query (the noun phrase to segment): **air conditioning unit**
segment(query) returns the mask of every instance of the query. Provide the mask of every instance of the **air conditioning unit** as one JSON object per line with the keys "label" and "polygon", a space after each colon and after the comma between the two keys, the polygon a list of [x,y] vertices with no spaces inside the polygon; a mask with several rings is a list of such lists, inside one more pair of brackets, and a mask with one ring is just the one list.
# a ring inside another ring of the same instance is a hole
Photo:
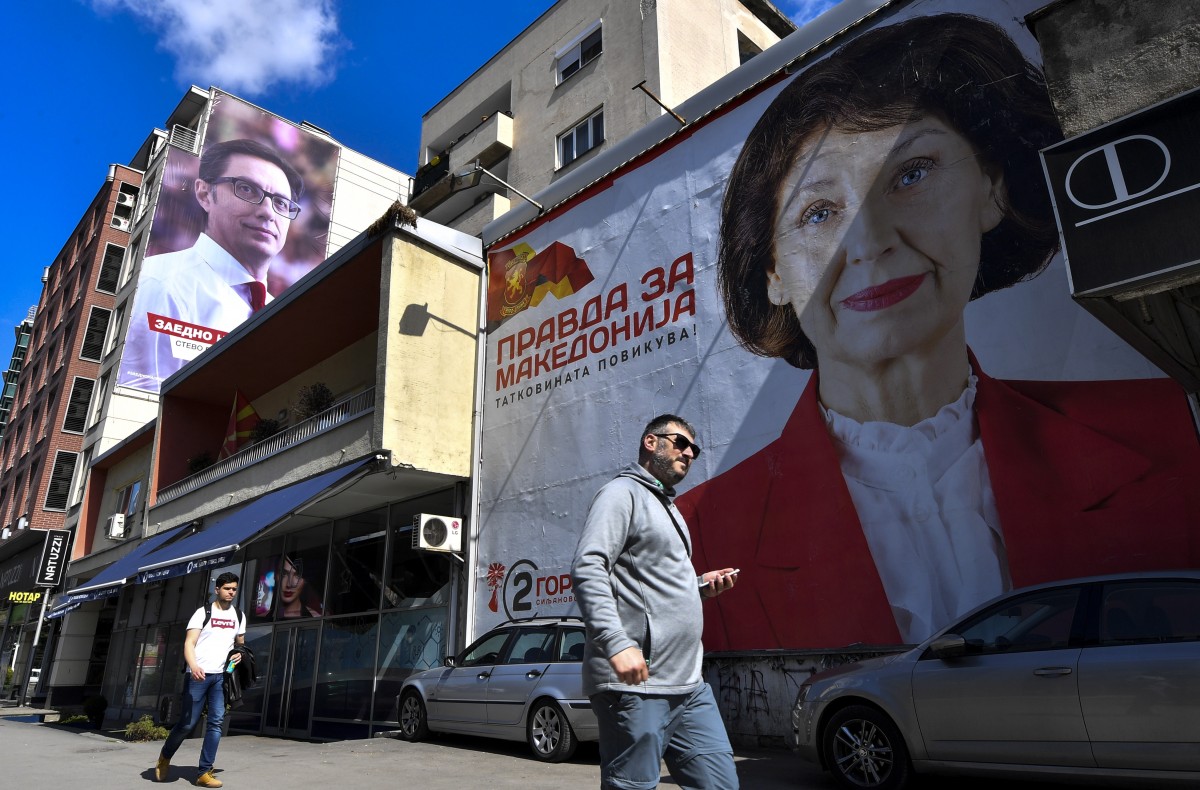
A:
{"label": "air conditioning unit", "polygon": [[419,514],[414,518],[412,547],[430,551],[453,552],[461,552],[462,540],[462,520],[456,517],[443,516],[428,514]]}
{"label": "air conditioning unit", "polygon": [[129,219],[116,216],[114,216],[111,223],[113,227],[125,231],[129,231],[130,227],[130,223]]}
{"label": "air conditioning unit", "polygon": [[106,526],[106,536],[110,539],[123,539],[125,536],[125,513],[115,513],[109,517]]}
{"label": "air conditioning unit", "polygon": [[117,205],[133,207],[136,201],[136,196],[132,194],[124,192],[119,192],[117,195]]}

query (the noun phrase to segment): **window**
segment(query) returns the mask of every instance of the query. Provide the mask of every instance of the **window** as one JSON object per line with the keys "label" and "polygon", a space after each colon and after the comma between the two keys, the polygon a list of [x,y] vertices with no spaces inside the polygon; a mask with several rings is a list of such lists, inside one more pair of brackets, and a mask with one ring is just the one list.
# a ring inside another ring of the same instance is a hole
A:
{"label": "window", "polygon": [[127,520],[131,518],[137,513],[141,503],[141,497],[142,481],[138,480],[124,487],[117,492],[117,500],[115,512],[121,513],[126,516]]}
{"label": "window", "polygon": [[588,151],[600,145],[604,139],[604,132],[603,109],[596,112],[558,137],[559,168],[564,167]]}
{"label": "window", "polygon": [[80,353],[80,358],[88,361],[99,362],[102,357],[105,339],[112,311],[101,307],[93,307],[85,330]]}
{"label": "window", "polygon": [[578,38],[559,51],[556,56],[557,70],[557,80],[559,84],[572,76],[583,67],[598,57],[602,52],[602,24],[599,20]]}
{"label": "window", "polygon": [[63,451],[57,451],[54,462],[44,504],[46,510],[64,510],[67,504],[78,458],[78,453]]}
{"label": "window", "polygon": [[96,425],[101,419],[103,415],[104,409],[105,398],[109,390],[109,383],[111,375],[111,371],[103,376],[100,380],[96,396],[92,405],[87,424],[90,427]]}
{"label": "window", "polygon": [[959,627],[959,632],[967,641],[970,654],[991,654],[1067,648],[1071,641],[1080,591],[1079,587],[1068,587],[1041,591],[1006,602],[973,618]]}
{"label": "window", "polygon": [[95,380],[82,377],[75,377],[73,383],[66,410],[62,430],[66,432],[81,433],[85,430],[89,407],[95,388]]}
{"label": "window", "polygon": [[106,247],[96,286],[96,290],[110,294],[116,291],[124,255],[124,248],[109,243]]}
{"label": "window", "polygon": [[739,52],[739,63],[743,65],[756,55],[761,53],[761,48],[747,37],[739,30],[736,32]]}
{"label": "window", "polygon": [[107,354],[112,352],[118,344],[121,336],[121,331],[124,320],[125,312],[125,302],[116,309],[115,319],[109,321],[110,331],[108,335],[104,353]]}
{"label": "window", "polygon": [[1200,584],[1186,580],[1117,582],[1106,584],[1102,596],[1100,631],[1100,644],[1106,646],[1200,640]]}

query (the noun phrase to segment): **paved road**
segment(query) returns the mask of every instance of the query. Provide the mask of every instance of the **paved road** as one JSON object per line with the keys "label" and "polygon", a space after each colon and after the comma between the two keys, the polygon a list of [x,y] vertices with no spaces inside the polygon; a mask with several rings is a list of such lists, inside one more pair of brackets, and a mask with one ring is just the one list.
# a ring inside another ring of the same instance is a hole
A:
{"label": "paved road", "polygon": [[[453,736],[412,744],[386,738],[320,744],[233,734],[222,739],[217,772],[227,788],[328,788],[335,790],[394,788],[406,790],[558,790],[588,790],[599,786],[598,755],[594,744],[582,744],[573,760],[553,766],[532,760],[523,744]],[[153,766],[160,743],[128,743],[96,733],[0,717],[0,771],[3,787],[30,790],[73,788],[124,790],[153,786]],[[786,752],[740,753],[739,773],[744,790],[834,790],[831,778]],[[1064,785],[944,779],[919,783],[916,790],[957,790],[963,787],[982,790],[1070,790]],[[181,749],[165,786],[181,790],[192,785],[200,740],[188,740]],[[663,788],[676,787],[664,777]]]}

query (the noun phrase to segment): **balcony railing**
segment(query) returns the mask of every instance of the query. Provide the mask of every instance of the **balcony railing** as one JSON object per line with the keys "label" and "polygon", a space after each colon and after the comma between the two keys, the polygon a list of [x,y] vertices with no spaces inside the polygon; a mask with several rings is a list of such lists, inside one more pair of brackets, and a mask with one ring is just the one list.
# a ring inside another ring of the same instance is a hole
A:
{"label": "balcony railing", "polygon": [[373,411],[375,404],[375,388],[371,388],[340,402],[326,410],[277,434],[250,446],[207,468],[159,491],[156,501],[157,506],[196,490],[223,477],[234,473],[318,435]]}

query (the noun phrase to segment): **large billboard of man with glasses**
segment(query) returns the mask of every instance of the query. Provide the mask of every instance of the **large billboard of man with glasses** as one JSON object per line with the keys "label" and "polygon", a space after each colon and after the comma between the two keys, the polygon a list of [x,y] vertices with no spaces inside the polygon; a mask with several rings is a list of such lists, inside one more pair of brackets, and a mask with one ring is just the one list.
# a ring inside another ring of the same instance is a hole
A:
{"label": "large billboard of man with glasses", "polygon": [[243,102],[218,93],[210,119],[207,140],[199,160],[175,149],[169,150],[163,185],[139,278],[118,380],[119,384],[157,393],[161,382],[260,309],[325,257],[331,196],[338,155],[337,146]]}

